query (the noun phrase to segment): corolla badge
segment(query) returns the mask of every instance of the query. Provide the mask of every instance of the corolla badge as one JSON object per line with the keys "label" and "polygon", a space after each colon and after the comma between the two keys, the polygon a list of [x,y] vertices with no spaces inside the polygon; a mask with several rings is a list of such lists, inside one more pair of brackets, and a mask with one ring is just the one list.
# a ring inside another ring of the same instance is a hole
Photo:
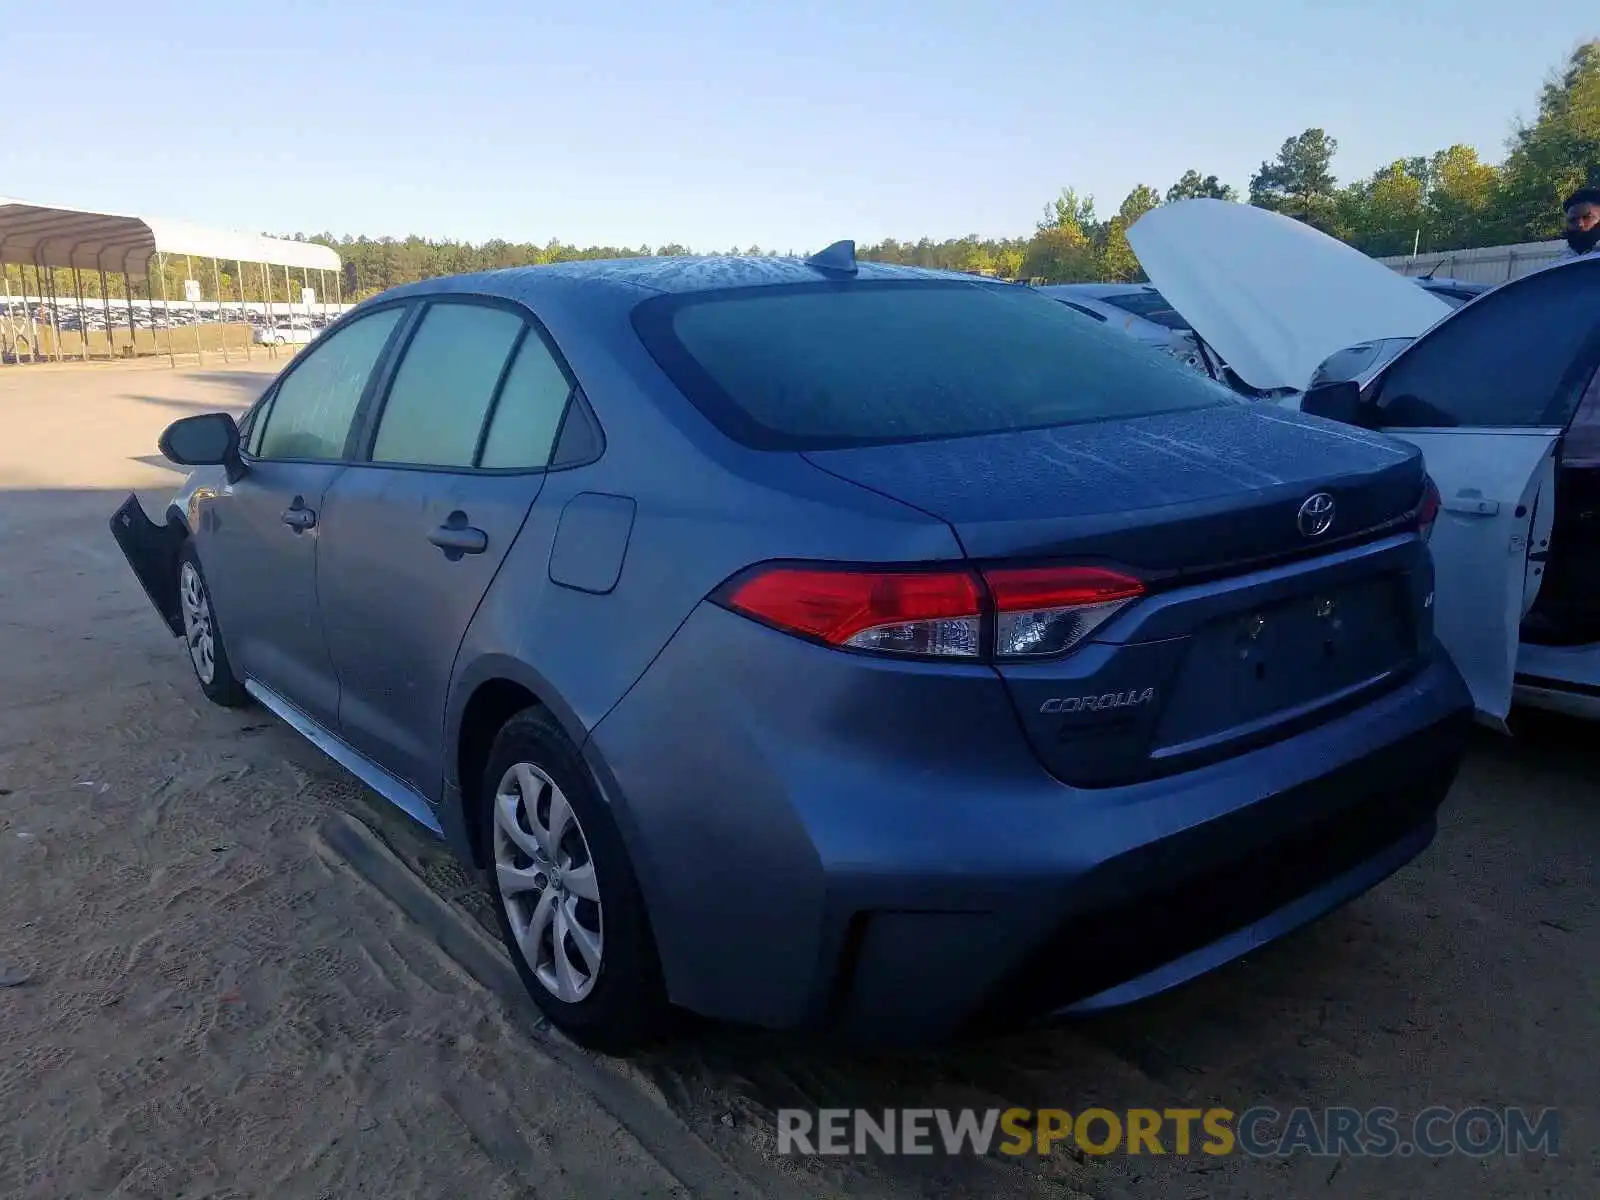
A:
{"label": "corolla badge", "polygon": [[1302,535],[1309,538],[1314,538],[1326,533],[1333,526],[1336,508],[1334,498],[1326,492],[1319,492],[1308,497],[1299,508],[1297,516],[1297,526]]}
{"label": "corolla badge", "polygon": [[1147,687],[1097,695],[1049,698],[1040,705],[1039,713],[1048,715],[1084,712],[1094,712],[1141,706],[1151,703],[1155,695],[1154,688]]}

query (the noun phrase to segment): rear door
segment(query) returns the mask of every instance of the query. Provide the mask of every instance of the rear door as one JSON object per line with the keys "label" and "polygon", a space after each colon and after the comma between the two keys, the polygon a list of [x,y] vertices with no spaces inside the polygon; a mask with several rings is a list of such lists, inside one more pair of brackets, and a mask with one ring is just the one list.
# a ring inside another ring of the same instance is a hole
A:
{"label": "rear door", "polygon": [[470,621],[538,495],[573,382],[542,331],[520,307],[479,299],[434,299],[419,315],[369,421],[359,460],[332,485],[325,500],[318,598],[340,683],[340,730],[348,744],[432,798],[442,776],[441,745],[446,696],[456,654]]}
{"label": "rear door", "polygon": [[1502,729],[1510,707],[1522,621],[1539,595],[1554,517],[1556,450],[1600,355],[1600,315],[1592,301],[1600,288],[1600,271],[1574,265],[1538,272],[1484,295],[1404,351],[1366,390],[1383,430],[1419,446],[1441,495],[1441,511],[1431,543],[1436,569],[1435,629],[1470,686],[1481,721]]}

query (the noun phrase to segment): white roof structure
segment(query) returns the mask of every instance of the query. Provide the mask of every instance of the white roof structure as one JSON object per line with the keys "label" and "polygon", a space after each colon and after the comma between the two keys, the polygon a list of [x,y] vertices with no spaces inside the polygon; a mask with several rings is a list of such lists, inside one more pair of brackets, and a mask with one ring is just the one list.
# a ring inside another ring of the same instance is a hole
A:
{"label": "white roof structure", "polygon": [[0,197],[0,263],[28,264],[50,268],[102,269],[130,275],[146,275],[148,262],[155,254],[182,255],[309,270],[339,271],[342,261],[337,253],[322,245],[202,227],[178,221],[47,206]]}

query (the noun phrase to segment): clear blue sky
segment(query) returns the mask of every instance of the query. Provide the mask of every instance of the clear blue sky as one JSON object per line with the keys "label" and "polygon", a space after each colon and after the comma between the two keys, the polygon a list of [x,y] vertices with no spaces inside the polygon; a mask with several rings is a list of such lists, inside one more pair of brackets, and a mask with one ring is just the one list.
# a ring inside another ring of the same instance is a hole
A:
{"label": "clear blue sky", "polygon": [[0,196],[177,218],[232,228],[641,245],[677,240],[703,250],[751,245],[808,250],[832,240],[1026,234],[1062,185],[1093,194],[1103,215],[1137,182],[1164,188],[1190,166],[1240,186],[1285,137],[1319,124],[1340,140],[1337,174],[1347,180],[1395,158],[1465,141],[1498,162],[1515,117],[1534,114],[1540,84],[1581,38],[1600,34],[1600,10],[1553,0],[1251,0],[1122,6],[1042,0],[814,0],[806,5],[704,0],[597,0],[590,4],[505,0],[267,0],[263,3],[64,0],[7,6],[0,77],[7,126],[0,134]]}

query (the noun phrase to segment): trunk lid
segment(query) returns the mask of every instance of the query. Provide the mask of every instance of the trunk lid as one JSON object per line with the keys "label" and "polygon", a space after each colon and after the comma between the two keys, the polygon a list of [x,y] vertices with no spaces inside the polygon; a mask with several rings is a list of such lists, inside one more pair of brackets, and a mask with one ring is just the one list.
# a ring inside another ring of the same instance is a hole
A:
{"label": "trunk lid", "polygon": [[[1130,568],[1150,589],[1059,658],[998,662],[1021,724],[1043,765],[1068,784],[1087,787],[1122,785],[1186,769],[1278,738],[1346,710],[1407,676],[1430,639],[1431,566],[1418,539],[1401,534],[1424,489],[1421,455],[1402,442],[1277,408],[1244,403],[1088,425],[967,438],[805,453],[816,467],[946,520],[970,557],[985,564],[1063,560]],[[1334,498],[1334,525],[1315,537],[1301,531],[1301,507],[1319,492]]]}
{"label": "trunk lid", "polygon": [[[1232,401],[1212,407],[1135,418],[980,436],[805,453],[805,458],[830,473],[939,517],[953,527],[969,557],[982,560],[1035,557],[1104,557],[1152,574],[1208,572],[1234,564],[1300,553],[1392,520],[1416,504],[1424,476],[1420,453],[1396,439],[1279,408]],[[1301,532],[1297,519],[1301,504],[1319,490],[1333,495],[1334,525],[1313,539]]]}
{"label": "trunk lid", "polygon": [[1153,284],[1246,383],[1257,389],[1305,389],[1314,371],[1333,353],[1376,339],[1416,337],[1454,310],[1449,304],[1359,251],[1300,222],[1250,205],[1198,198],[1160,206],[1137,220],[1126,233],[1130,244]]}

